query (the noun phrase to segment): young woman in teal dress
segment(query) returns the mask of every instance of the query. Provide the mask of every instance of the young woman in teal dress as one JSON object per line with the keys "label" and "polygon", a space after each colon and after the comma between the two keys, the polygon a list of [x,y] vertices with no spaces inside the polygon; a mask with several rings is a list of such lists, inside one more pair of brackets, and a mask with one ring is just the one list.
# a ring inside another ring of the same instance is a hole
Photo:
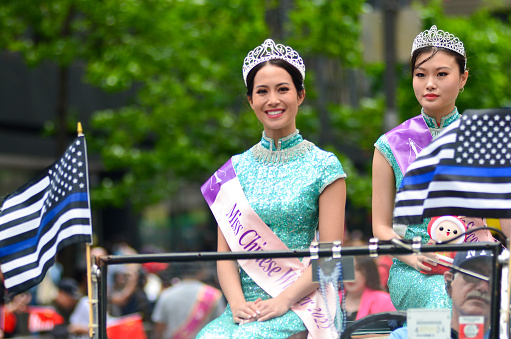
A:
{"label": "young woman in teal dress", "polygon": [[[344,172],[341,163],[333,154],[322,150],[302,137],[296,127],[296,114],[305,97],[303,81],[305,76],[305,67],[299,55],[289,46],[277,45],[268,38],[263,44],[250,52],[244,62],[243,73],[246,86],[248,102],[264,128],[261,141],[242,154],[231,157],[232,164],[250,206],[273,233],[290,249],[308,249],[318,229],[320,241],[342,240],[344,227],[344,213],[346,193]],[[220,285],[228,302],[228,306],[222,316],[211,322],[200,332],[197,338],[306,338],[309,331],[300,317],[290,308],[319,287],[313,283],[311,266],[304,268],[303,274],[276,296],[272,297],[235,261],[218,261],[217,268]],[[218,251],[231,251],[227,238],[219,227],[218,238]]]}
{"label": "young woman in teal dress", "polygon": [[[467,80],[466,57],[463,43],[451,34],[433,27],[417,35],[412,47],[411,70],[415,95],[422,108],[420,115],[407,121],[380,137],[375,144],[372,179],[373,189],[372,213],[373,235],[382,240],[401,237],[393,227],[393,213],[396,190],[401,184],[407,165],[413,161],[419,151],[445,128],[460,117],[455,104],[458,94],[462,92]],[[428,256],[437,256],[433,254],[401,256],[395,258],[389,274],[388,286],[392,301],[397,310],[405,310],[409,308],[451,308],[451,301],[446,292],[442,275],[424,274],[419,271],[428,271],[432,269],[425,265]],[[404,239],[411,239],[417,236],[421,237],[424,245],[430,240],[427,230],[429,219],[423,219],[423,224],[407,225]]]}

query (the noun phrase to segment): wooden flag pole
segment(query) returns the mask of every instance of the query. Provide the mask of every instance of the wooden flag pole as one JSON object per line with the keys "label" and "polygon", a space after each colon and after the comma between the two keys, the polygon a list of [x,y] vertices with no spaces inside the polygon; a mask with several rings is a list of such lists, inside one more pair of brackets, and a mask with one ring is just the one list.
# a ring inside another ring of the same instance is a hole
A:
{"label": "wooden flag pole", "polygon": [[84,135],[83,133],[83,129],[81,123],[82,122],[78,122],[77,127],[77,132],[78,136],[82,136]]}
{"label": "wooden flag pole", "polygon": [[88,242],[86,245],[87,273],[87,284],[89,307],[89,338],[92,338],[94,335],[94,330],[95,326],[93,322],[93,304],[95,301],[93,300],[92,289],[92,285],[91,262],[92,261],[91,254],[91,246]]}
{"label": "wooden flag pole", "polygon": [[[91,250],[91,244],[86,242],[86,259],[87,265],[86,263],[87,271],[87,290],[89,302],[89,338],[94,338],[94,331],[95,327],[93,316],[93,304],[98,301],[93,299],[92,285],[92,275],[91,271],[92,271],[91,267],[92,263]],[[84,135],[82,126],[80,121],[78,122],[77,131],[79,137]]]}

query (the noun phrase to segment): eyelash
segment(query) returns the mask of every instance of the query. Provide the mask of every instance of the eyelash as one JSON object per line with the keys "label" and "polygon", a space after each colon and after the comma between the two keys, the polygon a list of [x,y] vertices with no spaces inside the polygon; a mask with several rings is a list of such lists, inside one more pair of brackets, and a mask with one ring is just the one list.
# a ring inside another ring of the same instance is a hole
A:
{"label": "eyelash", "polygon": [[[289,91],[289,88],[287,87],[282,87],[277,90],[280,92],[285,92]],[[265,89],[260,89],[255,93],[259,94],[263,94],[267,93],[267,90]]]}
{"label": "eyelash", "polygon": [[[440,72],[436,75],[439,76],[446,76],[450,73],[444,72]],[[416,73],[415,76],[421,78],[425,77],[425,74],[423,73]]]}

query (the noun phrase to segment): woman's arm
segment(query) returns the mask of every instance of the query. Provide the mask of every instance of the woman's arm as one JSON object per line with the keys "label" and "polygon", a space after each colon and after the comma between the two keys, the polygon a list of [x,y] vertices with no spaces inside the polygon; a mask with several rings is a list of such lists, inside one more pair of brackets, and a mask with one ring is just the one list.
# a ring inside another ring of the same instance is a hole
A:
{"label": "woman's arm", "polygon": [[[379,150],[375,149],[373,160],[372,183],[372,222],[373,236],[381,240],[389,240],[393,238],[401,238],[393,229],[393,214],[396,191],[396,186],[394,173],[391,166]],[[425,255],[418,256],[414,255],[406,255],[404,256],[397,256],[398,259],[419,271],[428,271],[432,269],[423,263],[426,259]],[[436,258],[435,254],[426,254],[428,256]],[[436,263],[428,262],[431,265],[436,266]]]}
{"label": "woman's arm", "polygon": [[[339,179],[334,182],[325,188],[319,198],[319,230],[321,241],[330,242],[343,239],[344,229],[344,219],[346,195],[345,179]],[[268,320],[282,315],[288,311],[292,305],[317,289],[318,283],[312,283],[312,269],[310,265],[299,278],[292,284],[276,297],[268,300],[258,302],[257,304],[261,313],[258,319],[260,321]]]}
{"label": "woman's arm", "polygon": [[393,169],[381,153],[375,148],[373,160],[372,183],[372,223],[373,235],[377,238],[383,240],[389,240],[393,238],[400,238],[398,234],[393,230],[392,216],[393,218],[394,203],[396,191],[395,188],[395,179]]}
{"label": "woman's arm", "polygon": [[[246,302],[245,298],[242,291],[238,267],[237,261],[232,260],[219,260],[217,263],[217,272],[220,285],[225,296],[231,308],[233,315],[233,322],[238,323],[256,318],[259,311],[258,308],[254,302]],[[218,252],[229,252],[231,251],[219,227],[218,232]]]}

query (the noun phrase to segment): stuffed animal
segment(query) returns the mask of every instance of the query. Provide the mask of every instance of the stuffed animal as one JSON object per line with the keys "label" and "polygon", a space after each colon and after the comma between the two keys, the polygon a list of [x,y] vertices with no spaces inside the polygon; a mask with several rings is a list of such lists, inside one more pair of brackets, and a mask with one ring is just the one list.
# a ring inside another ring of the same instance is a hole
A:
{"label": "stuffed animal", "polygon": [[456,237],[466,232],[467,228],[464,222],[460,218],[453,216],[443,216],[432,218],[428,225],[428,233],[432,239],[437,243],[444,243],[448,242],[454,244],[460,244],[465,242],[466,236],[464,235],[452,242],[449,242]]}
{"label": "stuffed animal", "polygon": [[[430,236],[432,241],[428,242],[428,244],[433,243],[441,243],[460,244],[464,242],[466,238],[464,234],[467,230],[465,223],[459,218],[455,216],[441,216],[432,218],[428,225],[428,233]],[[421,271],[422,273],[429,274],[442,274],[450,269],[449,267],[438,264],[435,266],[430,265],[426,262],[424,262],[425,265],[433,269],[430,271]],[[436,252],[440,261],[446,262],[452,264],[456,252]],[[459,236],[461,236],[455,240],[451,240]]]}

